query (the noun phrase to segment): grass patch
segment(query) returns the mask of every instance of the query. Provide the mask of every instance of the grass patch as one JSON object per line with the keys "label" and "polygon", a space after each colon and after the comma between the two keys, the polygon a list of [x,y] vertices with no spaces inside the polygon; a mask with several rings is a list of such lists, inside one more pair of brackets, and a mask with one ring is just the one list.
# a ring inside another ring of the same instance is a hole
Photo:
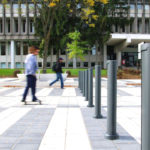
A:
{"label": "grass patch", "polygon": [[[23,71],[22,70],[24,69],[0,69],[0,77],[13,77],[14,71],[19,70]],[[77,77],[79,72],[79,71],[83,71],[88,69],[63,69],[63,72],[70,71],[71,73],[71,77]],[[101,75],[104,76],[102,77],[107,76],[107,70],[102,70]],[[47,69],[47,73],[55,73],[51,70],[53,69]],[[93,75],[95,75],[95,69],[93,72]],[[40,69],[41,74],[42,72],[42,70]]]}
{"label": "grass patch", "polygon": [[[63,69],[63,72],[70,71],[71,73],[71,77],[77,77],[79,73],[79,71],[83,71],[88,69]],[[107,70],[102,70],[101,75],[104,77],[108,76],[107,75]],[[53,69],[47,69],[47,73],[55,73],[51,70]],[[95,71],[94,69],[93,74],[95,77]],[[41,72],[42,72],[42,71],[41,70]]]}
{"label": "grass patch", "polygon": [[0,69],[0,77],[13,77],[14,71],[18,70],[22,70],[20,69]]}

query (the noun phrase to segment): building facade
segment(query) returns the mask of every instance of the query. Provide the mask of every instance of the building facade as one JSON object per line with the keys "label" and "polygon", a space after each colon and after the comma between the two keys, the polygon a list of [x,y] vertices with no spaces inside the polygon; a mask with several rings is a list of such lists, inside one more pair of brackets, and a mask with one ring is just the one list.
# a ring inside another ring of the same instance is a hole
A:
{"label": "building facade", "polygon": [[[128,0],[129,9],[128,18],[132,18],[133,20],[132,24],[121,27],[117,25],[112,26],[113,32],[110,38],[107,42],[103,49],[103,52],[96,51],[94,46],[91,51],[89,51],[87,55],[84,62],[77,60],[77,67],[82,68],[91,67],[97,64],[101,64],[105,69],[106,67],[107,60],[113,59],[117,59],[119,66],[123,65],[127,67],[132,67],[136,66],[138,59],[138,44],[142,42],[150,42],[150,0]],[[38,11],[34,5],[34,4],[29,2],[26,4],[23,3],[19,4],[13,0],[4,7],[3,4],[0,4],[0,68],[24,68],[24,62],[25,58],[28,53],[28,42],[32,40],[37,42],[38,38],[34,36],[34,30],[33,17]],[[60,56],[64,58],[64,67],[68,68],[73,66],[73,60],[69,60],[67,55],[64,50],[60,51]],[[52,50],[47,62],[47,67],[50,68],[52,64],[56,62],[56,54],[55,50]],[[38,62],[39,68],[42,67],[42,59],[38,57]],[[21,13],[18,13],[18,10],[21,10]]]}

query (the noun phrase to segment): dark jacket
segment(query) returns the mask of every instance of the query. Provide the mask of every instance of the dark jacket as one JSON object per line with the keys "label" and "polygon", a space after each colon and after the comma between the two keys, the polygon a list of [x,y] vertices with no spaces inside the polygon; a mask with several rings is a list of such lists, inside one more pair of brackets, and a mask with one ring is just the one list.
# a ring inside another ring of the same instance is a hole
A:
{"label": "dark jacket", "polygon": [[57,69],[56,73],[63,73],[62,68],[62,63],[58,62],[57,63],[56,67]]}

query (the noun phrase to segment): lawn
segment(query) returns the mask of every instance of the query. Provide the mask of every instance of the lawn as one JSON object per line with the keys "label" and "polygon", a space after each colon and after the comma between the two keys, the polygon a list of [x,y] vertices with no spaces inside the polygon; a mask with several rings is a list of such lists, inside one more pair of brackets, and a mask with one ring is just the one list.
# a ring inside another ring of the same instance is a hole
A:
{"label": "lawn", "polygon": [[[13,75],[15,70],[20,70],[22,72],[23,69],[0,69],[0,77],[13,77]],[[77,77],[78,76],[78,72],[81,71],[87,70],[85,69],[72,69],[68,68],[70,69],[63,69],[63,72],[70,71],[71,72],[71,76],[73,77]],[[107,70],[102,70],[102,74],[101,72],[102,76],[106,76],[107,74]],[[55,73],[51,70],[53,69],[47,69],[47,73]],[[93,73],[95,76],[95,69]],[[39,71],[42,73],[42,70]]]}

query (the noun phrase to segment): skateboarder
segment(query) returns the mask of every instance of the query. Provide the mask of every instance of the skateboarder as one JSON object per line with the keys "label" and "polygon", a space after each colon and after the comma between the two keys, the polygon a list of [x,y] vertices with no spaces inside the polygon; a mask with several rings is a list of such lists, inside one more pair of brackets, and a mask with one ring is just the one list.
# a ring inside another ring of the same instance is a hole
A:
{"label": "skateboarder", "polygon": [[53,67],[53,69],[56,73],[56,77],[57,75],[56,79],[57,80],[55,80],[48,85],[51,86],[60,79],[61,85],[61,89],[65,88],[64,87],[63,79],[62,74],[62,66],[63,58],[59,58],[57,62]]}
{"label": "skateboarder", "polygon": [[27,82],[26,87],[24,91],[22,102],[26,102],[26,97],[28,93],[29,88],[31,88],[32,92],[32,101],[34,102],[38,102],[40,103],[41,101],[37,99],[36,95],[35,97],[36,89],[36,72],[38,68],[37,63],[36,57],[39,53],[39,48],[35,46],[31,46],[30,48],[29,46],[29,53],[26,57],[25,62],[25,68],[26,80]]}

